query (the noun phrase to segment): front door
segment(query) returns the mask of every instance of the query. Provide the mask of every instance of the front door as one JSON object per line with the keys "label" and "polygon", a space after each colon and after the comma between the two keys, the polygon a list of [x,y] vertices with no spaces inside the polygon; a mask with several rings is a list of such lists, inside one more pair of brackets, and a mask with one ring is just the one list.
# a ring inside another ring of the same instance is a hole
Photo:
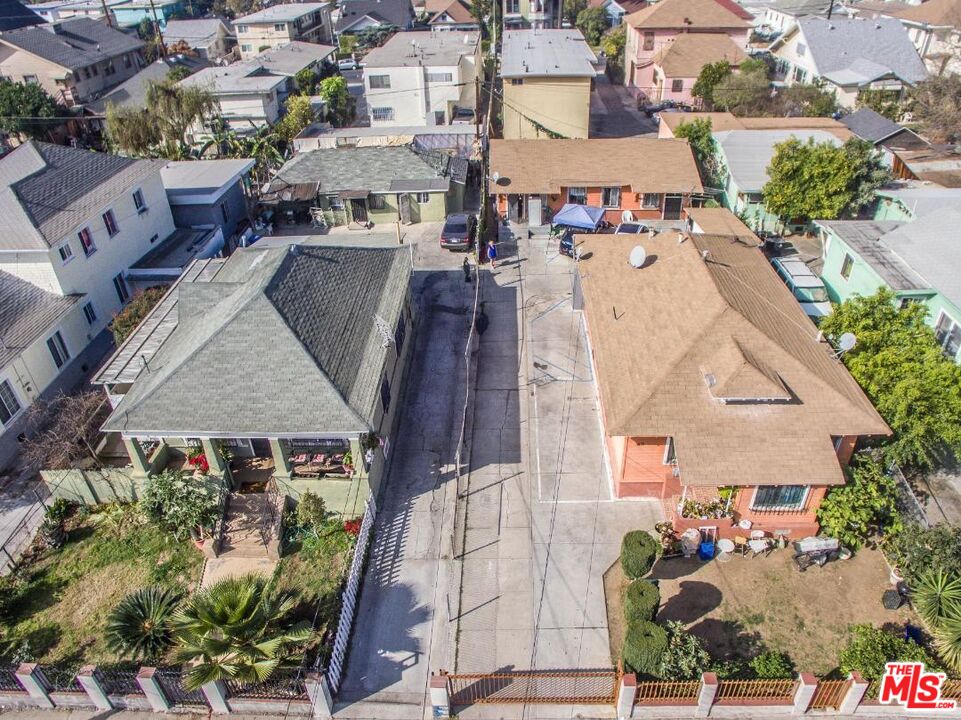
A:
{"label": "front door", "polygon": [[682,206],[682,197],[678,195],[668,195],[665,199],[663,218],[669,220],[680,219]]}
{"label": "front door", "polygon": [[528,199],[528,216],[530,220],[530,224],[536,226],[542,224],[542,207],[541,196],[537,195],[531,195]]}
{"label": "front door", "polygon": [[354,222],[361,223],[368,223],[368,210],[366,202],[364,199],[351,199],[350,202],[352,215]]}
{"label": "front door", "polygon": [[404,193],[399,196],[399,205],[400,219],[401,223],[406,225],[411,223],[411,202],[409,194]]}

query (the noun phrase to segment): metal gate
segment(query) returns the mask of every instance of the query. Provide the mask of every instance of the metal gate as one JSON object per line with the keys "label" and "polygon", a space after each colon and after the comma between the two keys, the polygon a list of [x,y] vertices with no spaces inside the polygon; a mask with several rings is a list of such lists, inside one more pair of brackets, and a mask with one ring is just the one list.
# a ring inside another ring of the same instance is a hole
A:
{"label": "metal gate", "polygon": [[850,682],[849,680],[820,680],[818,684],[811,702],[810,709],[830,709],[837,710],[840,706]]}
{"label": "metal gate", "polygon": [[596,704],[613,705],[616,700],[619,679],[618,672],[612,671],[574,671],[540,672],[536,671],[482,674],[456,674],[448,676],[451,684],[451,704],[455,706],[478,704]]}

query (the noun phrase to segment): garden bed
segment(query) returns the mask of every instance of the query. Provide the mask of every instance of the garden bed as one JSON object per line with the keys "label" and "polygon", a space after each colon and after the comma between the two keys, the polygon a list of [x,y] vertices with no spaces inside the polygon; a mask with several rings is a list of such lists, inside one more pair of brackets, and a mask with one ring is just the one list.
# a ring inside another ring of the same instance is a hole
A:
{"label": "garden bed", "polygon": [[126,595],[150,584],[190,591],[199,583],[203,561],[203,555],[190,540],[179,541],[166,529],[143,518],[135,505],[120,506],[108,505],[89,511],[79,510],[67,522],[68,536],[65,546],[55,550],[38,548],[25,559],[17,573],[19,580],[11,603],[4,611],[2,637],[5,655],[10,659],[74,665],[115,662],[121,659],[105,645],[104,628],[107,615]]}

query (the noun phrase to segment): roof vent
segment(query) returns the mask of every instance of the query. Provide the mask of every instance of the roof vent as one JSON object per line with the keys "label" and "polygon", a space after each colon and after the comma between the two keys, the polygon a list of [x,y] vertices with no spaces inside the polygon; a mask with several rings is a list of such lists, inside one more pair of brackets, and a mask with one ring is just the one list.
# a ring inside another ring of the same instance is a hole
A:
{"label": "roof vent", "polygon": [[705,249],[701,250],[701,256],[704,261],[707,261],[710,257],[710,252],[708,249]]}

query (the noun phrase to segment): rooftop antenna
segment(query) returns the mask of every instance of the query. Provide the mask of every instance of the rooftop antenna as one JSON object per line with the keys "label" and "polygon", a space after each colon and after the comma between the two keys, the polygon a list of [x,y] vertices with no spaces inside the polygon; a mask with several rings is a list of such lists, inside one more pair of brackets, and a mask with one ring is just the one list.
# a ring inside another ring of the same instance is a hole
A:
{"label": "rooftop antenna", "polygon": [[846,332],[841,335],[838,341],[837,351],[834,355],[835,358],[838,358],[845,353],[851,350],[856,346],[857,339],[854,333]]}

